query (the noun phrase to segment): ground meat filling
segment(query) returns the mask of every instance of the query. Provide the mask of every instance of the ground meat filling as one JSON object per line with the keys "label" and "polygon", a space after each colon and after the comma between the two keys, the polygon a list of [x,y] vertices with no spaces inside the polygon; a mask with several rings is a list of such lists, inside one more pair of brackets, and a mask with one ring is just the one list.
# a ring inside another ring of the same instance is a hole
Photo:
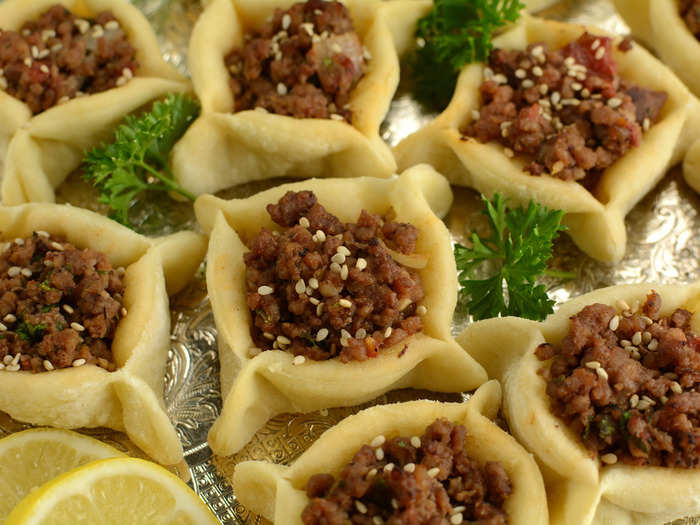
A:
{"label": "ground meat filling", "polygon": [[691,33],[698,39],[700,39],[700,0],[681,0],[680,5],[680,12],[682,17]]}
{"label": "ground meat filling", "polygon": [[288,11],[277,9],[272,18],[260,31],[247,35],[243,48],[233,50],[224,59],[231,76],[229,82],[235,101],[235,112],[261,107],[273,113],[301,118],[328,118],[350,122],[351,114],[348,105],[351,91],[364,74],[369,56],[355,31],[347,8],[341,2],[316,0],[294,4]]}
{"label": "ground meat filling", "polygon": [[9,371],[25,370],[35,372],[50,371],[54,369],[94,364],[110,371],[115,370],[111,349],[111,343],[118,321],[127,313],[122,304],[124,268],[113,269],[104,254],[89,249],[79,250],[71,244],[43,232],[35,232],[31,237],[14,239],[0,258],[0,368]]}
{"label": "ground meat filling", "polygon": [[256,345],[251,354],[273,349],[287,350],[296,356],[295,365],[306,359],[325,360],[338,356],[342,362],[376,357],[381,348],[393,346],[422,329],[422,316],[428,310],[418,303],[425,297],[418,272],[396,262],[395,258],[415,258],[420,262],[425,260],[413,254],[419,231],[412,225],[385,220],[364,210],[356,223],[343,224],[320,205],[312,191],[287,192],[278,203],[268,205],[267,210],[273,221],[283,228],[281,232],[263,229],[250,245],[250,251],[245,254],[247,289],[247,302],[253,317],[251,334]]}
{"label": "ground meat filling", "polygon": [[37,20],[26,22],[18,32],[0,29],[0,88],[26,103],[34,115],[76,97],[101,92],[126,83],[132,78],[137,68],[136,53],[119,24],[110,11],[100,12],[94,20],[78,18],[64,7],[57,4],[41,15]]}
{"label": "ground meat filling", "polygon": [[510,479],[502,465],[496,461],[481,465],[464,452],[466,428],[438,418],[426,430],[423,436],[397,437],[388,440],[382,435],[376,437],[370,445],[364,445],[344,469],[337,480],[330,474],[316,474],[308,480],[306,489],[310,502],[301,514],[304,525],[340,524],[445,525],[467,522],[485,525],[498,525],[508,523],[504,503],[512,492]]}
{"label": "ground meat filling", "polygon": [[700,394],[696,391],[700,383],[700,340],[690,329],[691,312],[678,308],[668,317],[660,317],[661,297],[652,291],[638,312],[624,304],[617,305],[620,311],[603,304],[592,304],[571,318],[569,332],[559,348],[546,343],[537,347],[536,354],[541,360],[553,359],[551,366],[542,371],[547,383],[553,413],[566,421],[592,452],[598,452],[604,463],[611,464],[619,461],[628,464],[691,468],[699,467],[700,445]]}
{"label": "ground meat filling", "polygon": [[[532,175],[546,174],[565,180],[581,181],[586,186],[592,185],[601,173],[629,150],[639,145],[643,133],[656,121],[668,94],[626,84],[619,76],[611,52],[612,39],[584,33],[579,39],[559,50],[551,50],[540,44],[530,45],[526,51],[495,49],[491,54],[480,90],[482,106],[480,111],[474,111],[471,121],[461,132],[482,142],[496,141],[504,145],[507,157],[518,155],[529,162],[525,169]],[[627,43],[620,46],[623,51],[630,48]]]}

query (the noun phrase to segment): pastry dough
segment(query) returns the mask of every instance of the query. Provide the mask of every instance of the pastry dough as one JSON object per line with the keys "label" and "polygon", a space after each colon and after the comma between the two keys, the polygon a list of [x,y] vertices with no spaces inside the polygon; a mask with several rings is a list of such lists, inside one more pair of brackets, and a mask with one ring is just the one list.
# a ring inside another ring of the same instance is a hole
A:
{"label": "pastry dough", "polygon": [[232,49],[242,45],[244,34],[263,23],[277,7],[288,8],[295,0],[212,0],[193,29],[188,56],[195,91],[202,103],[202,114],[174,149],[173,167],[176,180],[185,188],[194,194],[209,193],[252,180],[284,176],[309,177],[315,176],[356,177],[371,173],[375,176],[388,177],[395,172],[396,165],[390,149],[379,136],[379,127],[388,109],[399,80],[398,56],[412,40],[416,20],[430,10],[431,2],[407,0],[384,4],[377,0],[348,0],[344,2],[350,12],[358,35],[371,56],[366,73],[351,93],[352,124],[326,119],[301,119],[254,110],[231,113],[234,105],[223,57]]}
{"label": "pastry dough", "polygon": [[135,72],[135,78],[122,86],[92,95],[75,98],[33,116],[26,104],[0,90],[0,168],[2,172],[2,201],[6,206],[32,202],[53,202],[55,198],[54,190],[82,161],[85,151],[111,138],[111,133],[126,115],[171,92],[183,92],[189,89],[189,82],[163,60],[154,32],[141,12],[125,0],[6,0],[0,4],[0,28],[18,30],[25,21],[34,19],[58,1],[79,16],[91,17],[104,10],[111,10],[136,50],[139,67]]}
{"label": "pastry dough", "polygon": [[[597,459],[591,456],[578,437],[565,423],[550,412],[545,380],[537,372],[545,365],[533,353],[539,344],[546,342],[558,345],[568,332],[569,318],[591,303],[614,305],[619,298],[632,305],[635,301],[642,303],[651,288],[662,297],[662,315],[668,315],[676,308],[683,307],[695,313],[700,305],[700,282],[690,285],[665,286],[644,284],[616,286],[594,291],[561,305],[560,309],[541,323],[512,317],[482,321],[469,326],[457,339],[485,367],[489,375],[503,381],[504,393],[503,411],[513,435],[529,450],[534,453],[542,469],[548,491],[551,524],[657,524],[681,517],[700,513],[700,470],[667,468],[654,466],[642,467],[618,464],[601,468]],[[700,318],[695,314],[690,322],[695,332],[700,328]]]}
{"label": "pastry dough", "polygon": [[119,322],[112,344],[112,353],[118,370],[110,372],[93,365],[37,373],[0,371],[0,409],[19,421],[62,428],[106,427],[125,432],[134,443],[161,464],[175,464],[182,459],[182,448],[176,433],[166,414],[162,395],[165,367],[170,344],[170,315],[168,295],[177,292],[187,284],[204,257],[206,242],[203,236],[190,232],[182,232],[158,239],[146,238],[96,213],[69,206],[43,203],[0,208],[0,228],[3,242],[31,235],[34,231],[41,230],[63,237],[78,247],[88,247],[104,253],[114,267],[126,267],[124,305],[129,313]]}
{"label": "pastry dough", "polygon": [[[456,302],[457,278],[448,230],[438,217],[446,214],[453,200],[448,182],[430,167],[424,165],[415,167],[400,176],[387,179],[371,178],[312,180],[279,186],[246,199],[226,201],[210,196],[202,196],[194,203],[197,217],[204,230],[210,233],[207,273],[207,283],[218,334],[223,410],[209,433],[209,444],[217,455],[229,455],[241,449],[268,419],[282,412],[306,412],[336,406],[350,406],[370,400],[389,390],[410,387],[447,392],[457,392],[475,388],[487,380],[484,369],[459,347],[450,334],[450,323]],[[383,214],[394,208],[396,221],[412,223],[420,231],[415,253],[429,255],[427,266],[419,271],[425,293],[423,303],[428,309],[423,318],[423,330],[392,347],[381,350],[377,358],[343,364],[336,359],[306,362],[299,366],[292,365],[293,354],[269,349],[250,359],[248,352],[254,346],[249,329],[251,319],[246,300],[246,282],[243,255],[247,250],[245,243],[251,241],[261,228],[278,229],[264,209],[267,204],[276,202],[289,190],[312,190],[326,209],[344,222],[355,222],[363,208],[374,214]]]}
{"label": "pastry dough", "polygon": [[301,525],[300,515],[309,501],[305,491],[307,480],[315,473],[330,473],[337,477],[361,446],[369,443],[376,435],[421,435],[436,418],[444,418],[467,427],[466,448],[468,456],[480,462],[497,461],[503,465],[511,480],[513,492],[505,502],[509,525],[546,525],[548,521],[546,498],[542,478],[534,460],[516,441],[493,422],[500,406],[501,390],[497,381],[490,381],[478,389],[469,401],[462,403],[445,403],[423,400],[371,407],[346,418],[327,431],[289,467],[260,461],[246,461],[237,465],[233,477],[234,492],[243,505],[252,511],[278,524]]}
{"label": "pastry dough", "polygon": [[[483,144],[472,138],[462,138],[459,130],[472,119],[472,111],[479,108],[479,92],[484,66],[477,63],[464,68],[459,78],[455,94],[448,108],[426,127],[401,142],[394,151],[401,170],[418,162],[427,162],[446,175],[451,183],[472,187],[487,195],[498,192],[516,202],[526,203],[532,198],[548,207],[566,211],[564,221],[573,240],[587,254],[601,261],[616,262],[622,258],[626,246],[625,215],[663,176],[669,166],[681,159],[683,153],[679,138],[685,122],[691,95],[675,76],[639,45],[626,53],[620,52],[614,45],[613,54],[619,66],[620,75],[631,82],[651,89],[667,91],[668,97],[658,122],[645,133],[641,145],[630,151],[604,172],[593,194],[577,183],[565,181],[549,176],[531,176],[524,172],[522,160],[508,158],[500,145],[493,143]],[[521,23],[494,40],[495,47],[523,49],[528,43],[543,42],[556,49],[578,38],[587,28],[524,16]],[[599,28],[588,28],[591,33],[604,34]],[[621,40],[614,37],[615,44]]]}

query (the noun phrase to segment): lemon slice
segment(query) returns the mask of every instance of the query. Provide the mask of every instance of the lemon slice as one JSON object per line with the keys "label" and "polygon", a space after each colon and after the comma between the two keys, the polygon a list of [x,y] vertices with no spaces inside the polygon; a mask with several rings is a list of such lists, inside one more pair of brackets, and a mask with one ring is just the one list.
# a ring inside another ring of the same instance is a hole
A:
{"label": "lemon slice", "polygon": [[94,460],[122,456],[121,452],[95,439],[71,431],[52,429],[32,429],[12,434],[0,440],[0,524],[4,521],[12,510],[30,491],[61,474]]}
{"label": "lemon slice", "polygon": [[26,497],[9,515],[5,525],[170,525],[221,525],[200,498],[181,480],[160,466],[145,460],[127,457],[99,460],[75,469],[47,483]]}

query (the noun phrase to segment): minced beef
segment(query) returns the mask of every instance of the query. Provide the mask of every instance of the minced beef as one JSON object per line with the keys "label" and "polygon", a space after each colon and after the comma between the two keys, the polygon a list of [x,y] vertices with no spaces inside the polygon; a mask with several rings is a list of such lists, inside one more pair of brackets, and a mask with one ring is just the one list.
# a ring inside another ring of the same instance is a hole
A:
{"label": "minced beef", "polygon": [[691,33],[698,39],[700,39],[700,0],[681,0],[680,5],[680,12],[682,17]]}
{"label": "minced beef", "polygon": [[656,121],[668,94],[626,84],[619,76],[611,52],[611,39],[585,33],[579,39],[559,50],[551,50],[541,44],[531,44],[526,51],[495,49],[491,54],[481,89],[482,109],[474,112],[473,119],[461,132],[482,142],[499,141],[505,148],[505,154],[510,157],[517,155],[529,160],[526,170],[532,175],[546,174],[565,180],[577,180],[590,187],[599,175],[630,149],[639,145],[643,134]]}
{"label": "minced beef", "polygon": [[272,18],[258,31],[247,36],[243,49],[234,49],[224,59],[231,76],[229,84],[235,99],[235,111],[263,108],[273,113],[301,118],[330,118],[350,122],[351,113],[347,105],[352,90],[365,72],[368,54],[355,31],[347,7],[336,1],[311,0],[294,4],[286,11],[277,8]]}
{"label": "minced beef", "polygon": [[308,480],[306,489],[310,502],[301,514],[304,525],[343,524],[373,525],[385,523],[393,525],[447,525],[465,522],[483,525],[502,525],[508,521],[503,504],[512,492],[509,476],[500,463],[491,461],[482,466],[464,452],[466,430],[464,426],[454,424],[444,419],[437,419],[426,430],[423,436],[386,438],[378,435],[370,445],[364,445],[344,469],[337,480],[330,474],[316,474]]}
{"label": "minced beef", "polygon": [[422,329],[421,314],[425,313],[425,307],[418,304],[425,296],[417,271],[405,267],[395,261],[391,249],[411,257],[419,232],[413,225],[389,221],[363,210],[356,223],[343,224],[320,205],[312,191],[286,192],[277,204],[268,205],[267,210],[273,221],[283,228],[281,232],[264,229],[250,244],[250,251],[245,254],[247,289],[247,302],[253,317],[251,334],[256,345],[254,351],[280,349],[315,360],[325,360],[338,356],[342,362],[376,357],[381,348],[392,346]]}
{"label": "minced beef", "polygon": [[700,394],[696,391],[700,383],[700,340],[690,329],[691,313],[679,308],[667,317],[660,316],[661,298],[652,290],[639,311],[624,304],[619,305],[621,312],[607,305],[593,303],[571,318],[569,332],[558,348],[546,343],[537,347],[536,354],[541,360],[553,359],[550,367],[543,370],[553,413],[563,419],[579,435],[588,449],[599,454],[604,463],[611,464],[619,461],[628,464],[691,468],[700,467]]}
{"label": "minced beef", "polygon": [[0,88],[26,103],[34,115],[75,97],[104,91],[124,84],[132,78],[138,66],[135,49],[131,46],[118,22],[110,11],[102,11],[93,19],[79,19],[62,5],[57,4],[39,16],[38,20],[25,22],[19,32],[0,29]]}
{"label": "minced beef", "polygon": [[94,364],[110,371],[115,370],[111,349],[111,343],[118,321],[127,313],[121,304],[124,287],[122,280],[124,268],[113,269],[104,254],[89,249],[79,250],[71,244],[44,232],[35,232],[31,237],[15,239],[0,256],[0,368],[9,371],[24,370],[38,372],[88,364]]}

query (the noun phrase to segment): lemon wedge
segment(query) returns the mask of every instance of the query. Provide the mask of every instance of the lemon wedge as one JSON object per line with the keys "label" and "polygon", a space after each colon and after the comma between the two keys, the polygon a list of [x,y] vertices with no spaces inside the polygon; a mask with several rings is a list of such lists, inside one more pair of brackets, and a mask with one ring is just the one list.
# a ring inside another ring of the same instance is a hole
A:
{"label": "lemon wedge", "polygon": [[185,525],[221,525],[200,498],[181,480],[162,467],[148,461],[129,457],[99,460],[70,471],[47,483],[22,500],[7,518],[5,525]]}
{"label": "lemon wedge", "polygon": [[4,521],[15,506],[32,490],[66,472],[94,460],[123,456],[118,450],[97,440],[71,431],[54,429],[32,429],[12,434],[0,440],[0,524]]}

